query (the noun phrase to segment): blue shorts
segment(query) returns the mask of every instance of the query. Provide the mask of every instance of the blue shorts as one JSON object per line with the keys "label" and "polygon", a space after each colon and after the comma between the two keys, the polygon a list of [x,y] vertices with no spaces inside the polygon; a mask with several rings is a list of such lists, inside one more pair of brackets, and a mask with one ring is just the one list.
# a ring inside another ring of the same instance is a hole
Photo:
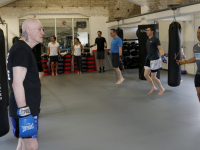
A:
{"label": "blue shorts", "polygon": [[[10,117],[12,125],[13,131],[15,137],[19,138],[19,119],[18,118],[14,118]],[[32,117],[34,118],[37,130],[37,133],[34,135],[30,137],[26,137],[29,138],[37,138],[38,136],[38,123],[39,115],[37,116]]]}

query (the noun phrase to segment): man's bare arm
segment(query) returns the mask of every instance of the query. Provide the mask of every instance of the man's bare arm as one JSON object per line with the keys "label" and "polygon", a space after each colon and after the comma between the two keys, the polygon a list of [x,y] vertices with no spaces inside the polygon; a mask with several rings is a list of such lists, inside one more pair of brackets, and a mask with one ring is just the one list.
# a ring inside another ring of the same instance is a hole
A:
{"label": "man's bare arm", "polygon": [[24,89],[23,82],[25,78],[27,72],[27,68],[23,67],[22,67],[16,66],[18,67],[13,67],[13,82],[12,86],[14,93],[14,94],[18,108],[26,106],[25,92]]}

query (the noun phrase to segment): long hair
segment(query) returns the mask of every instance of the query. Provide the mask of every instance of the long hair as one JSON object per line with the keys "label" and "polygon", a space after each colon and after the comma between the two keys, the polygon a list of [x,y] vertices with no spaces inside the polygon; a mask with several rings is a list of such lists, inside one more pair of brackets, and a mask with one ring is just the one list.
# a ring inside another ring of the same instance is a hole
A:
{"label": "long hair", "polygon": [[76,39],[77,40],[79,44],[81,44],[80,40],[78,39],[80,38],[74,38],[74,41]]}

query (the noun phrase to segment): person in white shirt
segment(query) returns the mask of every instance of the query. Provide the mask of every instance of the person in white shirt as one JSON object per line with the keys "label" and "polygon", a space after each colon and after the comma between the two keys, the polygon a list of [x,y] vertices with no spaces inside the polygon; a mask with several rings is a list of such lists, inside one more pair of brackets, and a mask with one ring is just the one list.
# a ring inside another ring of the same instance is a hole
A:
{"label": "person in white shirt", "polygon": [[47,55],[51,56],[50,57],[50,61],[52,72],[52,76],[54,76],[54,61],[56,64],[56,75],[58,75],[58,52],[61,56],[60,48],[59,47],[59,43],[56,42],[56,38],[57,37],[53,36],[51,37],[51,41],[48,45]]}
{"label": "person in white shirt", "polygon": [[73,54],[76,62],[77,68],[77,72],[78,70],[77,74],[81,74],[81,53],[85,52],[84,51],[83,47],[78,38],[75,38],[74,40],[75,44],[73,45],[72,56]]}

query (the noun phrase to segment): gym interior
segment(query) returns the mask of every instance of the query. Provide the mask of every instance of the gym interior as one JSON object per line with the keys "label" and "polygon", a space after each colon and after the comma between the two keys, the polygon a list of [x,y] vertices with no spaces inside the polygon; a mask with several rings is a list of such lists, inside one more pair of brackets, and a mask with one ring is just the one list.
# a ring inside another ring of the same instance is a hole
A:
{"label": "gym interior", "polygon": [[[43,68],[44,75],[41,81],[41,101],[39,118],[38,143],[39,149],[44,150],[160,150],[199,150],[200,128],[200,107],[198,95],[195,87],[194,80],[198,67],[196,63],[185,64],[180,66],[176,65],[176,59],[181,57],[181,48],[185,56],[184,61],[194,57],[193,46],[199,42],[197,35],[197,31],[200,25],[200,1],[179,0],[153,0],[150,2],[147,0],[87,0],[83,1],[75,0],[59,0],[55,1],[43,0],[2,0],[0,3],[0,28],[3,33],[4,41],[4,52],[0,54],[6,55],[4,61],[0,61],[1,64],[5,63],[9,51],[13,45],[13,38],[23,36],[21,31],[23,22],[29,18],[33,18],[37,19],[42,23],[44,32],[43,41],[40,46],[41,56],[41,61]],[[151,87],[144,77],[144,61],[147,55],[146,42],[147,41],[146,30],[149,26],[154,26],[157,37],[160,41],[167,63],[161,62],[162,67],[159,71],[158,76],[165,90],[162,96],[157,96],[158,91],[148,94],[151,89]],[[11,150],[16,149],[18,141],[13,135],[12,124],[9,117],[9,104],[7,104],[8,98],[0,99],[0,116],[8,116],[5,122],[4,117],[0,117],[0,130],[7,128],[6,134],[0,134],[0,150]],[[120,69],[125,80],[121,85],[116,85],[117,80],[117,75],[112,65],[112,56],[107,54],[111,49],[111,44],[113,39],[110,35],[110,29],[116,29],[118,36],[123,40],[122,53],[122,65]],[[63,55],[58,59],[58,75],[52,76],[50,60],[47,56],[48,44],[54,34],[57,39],[56,40]],[[106,40],[107,44],[104,51],[105,57],[104,62],[105,72],[101,72],[97,57],[97,46],[91,47],[97,37],[97,31],[102,31],[102,35]],[[82,55],[81,74],[77,75],[77,69],[75,60],[72,51],[75,40],[75,38],[79,38],[83,47],[84,51]],[[175,22],[178,22],[180,26],[178,34],[180,35],[178,42],[179,49],[172,51],[170,43],[171,39],[177,42],[177,37],[169,35],[170,29],[170,25]],[[0,85],[8,79],[0,76]],[[174,61],[174,65],[169,65],[169,61]],[[179,69],[169,70],[175,67],[179,67]],[[170,52],[174,57],[170,59]],[[5,94],[0,92],[0,97]],[[8,85],[8,92],[11,90]],[[6,111],[2,111],[6,106]]]}

